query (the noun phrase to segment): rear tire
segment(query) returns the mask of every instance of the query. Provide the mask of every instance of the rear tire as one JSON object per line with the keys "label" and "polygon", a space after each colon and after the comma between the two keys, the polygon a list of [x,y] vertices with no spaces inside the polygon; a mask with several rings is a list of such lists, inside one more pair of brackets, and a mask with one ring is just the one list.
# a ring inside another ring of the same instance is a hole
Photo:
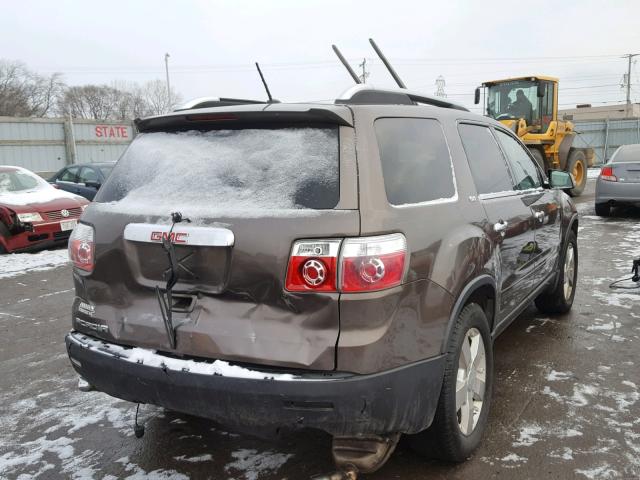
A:
{"label": "rear tire", "polygon": [[574,177],[575,187],[568,192],[573,197],[580,196],[584,190],[587,182],[587,164],[584,152],[580,150],[571,149],[568,159],[566,171],[570,173]]}
{"label": "rear tire", "polygon": [[459,316],[448,343],[445,364],[443,382],[436,412],[432,425],[426,430],[408,438],[409,443],[414,450],[425,456],[453,462],[461,462],[467,459],[479,445],[486,426],[491,400],[493,377],[493,359],[492,342],[486,315],[479,305],[472,303],[464,308]]}
{"label": "rear tire", "polygon": [[563,247],[560,265],[559,277],[552,290],[541,294],[535,300],[536,307],[543,313],[550,314],[564,314],[570,311],[574,300],[575,294],[578,271],[578,253],[577,242],[575,233],[571,230],[568,235],[567,241]]}
{"label": "rear tire", "polygon": [[610,204],[606,203],[596,203],[595,206],[595,211],[596,215],[603,217],[607,217],[609,216],[611,212],[611,208]]}

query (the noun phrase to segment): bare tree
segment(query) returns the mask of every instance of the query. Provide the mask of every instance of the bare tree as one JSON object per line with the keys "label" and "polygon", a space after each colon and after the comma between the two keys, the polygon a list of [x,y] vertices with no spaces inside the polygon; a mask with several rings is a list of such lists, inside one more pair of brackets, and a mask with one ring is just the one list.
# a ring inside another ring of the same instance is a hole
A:
{"label": "bare tree", "polygon": [[52,113],[55,105],[65,86],[61,74],[55,73],[50,76],[43,76],[31,71],[21,62],[0,60],[0,115],[15,116],[30,116],[43,117]]}
{"label": "bare tree", "polygon": [[168,101],[165,83],[157,79],[146,83],[141,86],[135,83],[114,82],[111,86],[103,85],[95,85],[73,86],[66,89],[59,102],[58,108],[60,115],[70,115],[81,118],[122,120],[164,113],[171,111],[174,105],[181,100],[179,94],[172,92],[171,102]]}
{"label": "bare tree", "polygon": [[182,102],[182,98],[178,93],[171,89],[169,98],[166,85],[162,80],[153,80],[145,83],[142,88],[143,98],[146,104],[148,115],[158,115],[172,111],[178,104]]}
{"label": "bare tree", "polygon": [[114,94],[111,88],[105,85],[85,85],[83,86],[73,86],[66,89],[59,103],[59,112],[61,115],[68,114],[78,118],[99,119],[109,119],[114,117]]}

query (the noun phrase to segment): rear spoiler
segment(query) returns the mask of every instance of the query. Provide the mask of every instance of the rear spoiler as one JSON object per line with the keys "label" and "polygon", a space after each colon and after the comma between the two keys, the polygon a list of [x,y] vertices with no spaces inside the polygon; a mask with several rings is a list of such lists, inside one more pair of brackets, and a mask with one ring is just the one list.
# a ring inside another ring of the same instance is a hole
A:
{"label": "rear spoiler", "polygon": [[163,131],[177,129],[182,129],[189,126],[198,127],[209,126],[213,124],[231,127],[241,124],[262,124],[267,123],[284,125],[297,123],[318,124],[329,124],[345,126],[353,126],[350,112],[346,111],[344,116],[331,109],[316,108],[312,107],[305,109],[296,106],[290,109],[272,109],[268,107],[258,110],[236,110],[232,108],[214,108],[203,111],[199,109],[177,112],[169,115],[135,119],[134,124],[139,132]]}

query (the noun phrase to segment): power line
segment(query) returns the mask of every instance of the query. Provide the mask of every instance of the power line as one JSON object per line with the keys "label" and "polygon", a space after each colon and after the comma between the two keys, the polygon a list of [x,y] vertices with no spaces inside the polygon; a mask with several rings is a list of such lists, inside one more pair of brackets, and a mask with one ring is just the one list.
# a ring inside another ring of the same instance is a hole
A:
{"label": "power line", "polygon": [[[593,55],[589,56],[559,56],[537,57],[501,57],[471,58],[437,58],[427,59],[423,58],[407,59],[395,59],[393,64],[437,65],[441,62],[450,63],[464,62],[465,64],[477,62],[516,63],[580,60],[588,60],[596,58],[608,58],[614,61],[620,55]],[[50,66],[40,66],[39,70],[48,72],[55,71],[62,71],[78,73],[94,72],[98,73],[123,72],[143,72],[154,73],[158,72],[158,68],[153,66],[132,67],[128,66],[101,67],[73,66],[54,67]],[[175,65],[171,70],[200,70],[204,71],[215,70],[254,70],[254,65],[249,64],[215,64]],[[320,68],[335,65],[334,60],[319,60],[315,61],[301,61],[266,63],[260,65],[269,68]],[[369,60],[369,62],[379,66],[383,64],[376,60]],[[349,61],[358,61],[359,59],[350,58]]]}

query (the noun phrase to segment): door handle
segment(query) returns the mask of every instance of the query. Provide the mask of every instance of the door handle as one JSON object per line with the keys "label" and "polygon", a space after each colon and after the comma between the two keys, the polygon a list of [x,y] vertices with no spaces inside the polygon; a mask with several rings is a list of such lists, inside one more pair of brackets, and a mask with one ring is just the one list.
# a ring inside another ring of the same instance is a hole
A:
{"label": "door handle", "polygon": [[493,228],[496,233],[500,233],[503,237],[504,236],[508,226],[507,222],[503,221],[504,220],[499,220],[498,222],[493,225]]}
{"label": "door handle", "polygon": [[541,222],[543,222],[545,218],[545,213],[542,211],[536,211],[534,214],[536,219]]}

